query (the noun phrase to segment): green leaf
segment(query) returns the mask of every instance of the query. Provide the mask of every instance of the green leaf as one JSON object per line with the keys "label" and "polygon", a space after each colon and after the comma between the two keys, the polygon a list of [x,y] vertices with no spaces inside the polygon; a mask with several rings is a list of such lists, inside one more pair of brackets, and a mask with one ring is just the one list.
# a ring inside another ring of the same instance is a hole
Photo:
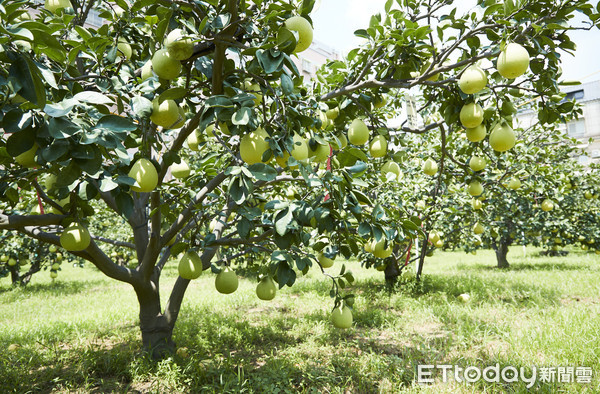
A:
{"label": "green leaf", "polygon": [[12,27],[14,28],[9,28],[5,30],[11,35],[13,39],[30,41],[30,42],[34,40],[34,37],[30,30],[20,27]]}
{"label": "green leaf", "polygon": [[140,96],[137,96],[132,98],[131,102],[131,106],[133,111],[138,117],[143,118],[148,118],[152,114],[153,108],[152,102],[144,97]]}
{"label": "green leaf", "polygon": [[232,101],[232,100],[225,96],[212,96],[205,101],[205,105],[208,107],[227,108],[235,107]]}
{"label": "green leaf", "polygon": [[246,188],[243,184],[241,178],[237,177],[239,178],[234,178],[230,184],[228,192],[232,199],[238,204],[242,204],[246,199],[248,194],[248,190]]}
{"label": "green leaf", "polygon": [[278,234],[282,236],[287,232],[288,225],[292,222],[293,218],[293,212],[288,208],[284,210],[279,212],[276,216],[275,221],[274,219],[275,225],[275,229]]}
{"label": "green leaf", "polygon": [[131,186],[135,185],[135,179],[125,175],[120,175],[116,177],[115,181],[119,184],[123,185],[127,185]]}
{"label": "green leaf", "polygon": [[93,159],[96,155],[96,154],[95,150],[98,149],[94,146],[84,145],[77,145],[72,148],[71,153],[71,157],[76,159],[87,160]]}
{"label": "green leaf", "polygon": [[27,151],[33,147],[34,143],[35,134],[32,128],[28,128],[24,130],[16,133],[11,134],[6,143],[6,148],[9,155],[15,157]]}
{"label": "green leaf", "polygon": [[85,28],[77,25],[74,25],[73,27],[77,32],[84,42],[86,42],[92,38],[92,34]]}
{"label": "green leaf", "polygon": [[38,69],[39,69],[44,79],[48,85],[55,89],[59,89],[58,85],[54,76],[53,72],[46,67],[42,65],[38,65]]}
{"label": "green leaf", "polygon": [[284,94],[288,96],[292,95],[294,92],[294,85],[292,80],[287,74],[283,73],[280,78],[281,86],[282,89]]}
{"label": "green leaf", "polygon": [[125,218],[129,218],[133,212],[134,203],[132,196],[124,192],[120,192],[115,198],[116,206],[117,204],[118,213],[125,217]]}
{"label": "green leaf", "polygon": [[274,50],[261,50],[256,51],[256,56],[260,65],[267,74],[276,73],[274,72],[280,71],[283,65],[284,56],[283,52],[281,52]]}
{"label": "green leaf", "polygon": [[99,185],[99,190],[102,192],[107,192],[111,191],[115,189],[119,186],[116,182],[109,178],[104,178],[100,180]]}
{"label": "green leaf", "polygon": [[231,119],[233,124],[236,125],[247,125],[250,121],[252,114],[252,109],[248,107],[242,107],[232,115]]}
{"label": "green leaf", "polygon": [[372,206],[373,204],[369,197],[357,190],[354,190],[353,192],[360,203],[365,204],[369,206]]}
{"label": "green leaf", "polygon": [[76,94],[73,98],[80,102],[91,104],[99,104],[108,105],[113,104],[113,101],[103,94],[96,92],[89,91],[85,91]]}
{"label": "green leaf", "polygon": [[58,39],[52,35],[45,31],[37,30],[32,30],[35,37],[35,41],[36,49],[42,52],[49,58],[57,62],[63,62],[67,59],[67,54],[66,50]]}
{"label": "green leaf", "polygon": [[354,33],[355,36],[367,39],[370,39],[370,37],[368,33],[367,34],[367,30],[363,29],[358,29],[360,30],[356,30]]}
{"label": "green leaf", "polygon": [[69,152],[70,144],[67,140],[61,140],[57,139],[50,145],[42,149],[41,154],[43,158],[46,162],[52,162],[56,161],[64,155]]}
{"label": "green leaf", "polygon": [[504,15],[507,16],[511,14],[515,10],[515,6],[513,0],[504,0]]}
{"label": "green leaf", "polygon": [[41,72],[30,58],[26,55],[18,54],[16,59],[13,62],[9,70],[9,79],[17,89],[16,92],[35,105],[40,108],[44,107],[46,103],[46,93]]}
{"label": "green leaf", "polygon": [[127,118],[121,116],[115,115],[106,115],[101,118],[98,122],[94,128],[100,130],[111,131],[115,133],[124,133],[133,131],[137,129],[137,125],[131,120]]}
{"label": "green leaf", "polygon": [[159,96],[159,102],[162,102],[161,103],[165,100],[176,100],[180,99],[184,97],[188,94],[188,89],[181,87],[175,87],[166,90],[162,93]]}
{"label": "green leaf", "polygon": [[264,181],[271,181],[275,179],[277,175],[277,171],[272,167],[266,164],[262,163],[256,163],[248,167],[249,170],[256,179]]}
{"label": "green leaf", "polygon": [[301,16],[305,17],[305,18],[309,16],[309,15],[313,10],[315,4],[315,0],[302,0],[302,2],[299,8],[299,12]]}
{"label": "green leaf", "polygon": [[579,81],[572,80],[568,80],[566,81],[560,81],[557,83],[561,86],[572,86],[581,85],[581,82]]}
{"label": "green leaf", "polygon": [[360,237],[364,237],[371,234],[372,230],[371,226],[367,223],[365,222],[363,222],[359,224],[358,230],[358,234]]}
{"label": "green leaf", "polygon": [[187,249],[188,245],[187,243],[183,242],[179,242],[171,247],[171,255],[174,256],[175,256],[183,252]]}
{"label": "green leaf", "polygon": [[[102,158],[101,154],[99,150],[96,146],[92,146],[92,150],[93,156],[89,158],[81,159],[74,158],[74,162],[86,173],[91,176],[97,176],[99,171],[101,170],[102,162]],[[82,144],[81,147],[85,147]]]}
{"label": "green leaf", "polygon": [[242,167],[238,166],[230,166],[225,169],[225,175],[232,176],[239,175],[242,171]]}
{"label": "green leaf", "polygon": [[58,118],[66,115],[71,112],[72,108],[77,105],[77,101],[71,98],[69,98],[57,103],[51,103],[47,104],[44,108],[44,112],[50,116]]}
{"label": "green leaf", "polygon": [[9,134],[18,132],[27,128],[31,126],[31,118],[27,119],[22,111],[17,109],[14,109],[4,114],[2,121],[0,124],[3,129],[5,133]]}
{"label": "green leaf", "polygon": [[95,186],[86,181],[79,183],[79,189],[78,194],[80,198],[86,201],[89,201],[93,199],[98,195],[98,191]]}
{"label": "green leaf", "polygon": [[282,25],[276,35],[278,49],[287,54],[292,54],[297,44],[297,39],[295,35],[289,30]]}
{"label": "green leaf", "polygon": [[343,275],[347,282],[348,281],[349,283],[353,283],[355,279],[354,280],[353,274],[349,271]]}
{"label": "green leaf", "polygon": [[346,168],[347,171],[354,174],[360,173],[364,172],[367,168],[367,164],[361,161],[357,161],[353,166],[349,167]]}
{"label": "green leaf", "polygon": [[251,222],[247,219],[243,217],[238,221],[236,228],[237,227],[238,234],[239,234],[241,238],[245,239],[248,238],[250,231],[253,227],[252,222]]}
{"label": "green leaf", "polygon": [[410,230],[415,231],[419,230],[419,228],[415,223],[410,220],[404,220],[402,225],[403,225],[404,228]]}
{"label": "green leaf", "polygon": [[53,138],[58,139],[66,139],[72,136],[79,131],[80,131],[80,127],[72,122],[66,118],[51,118],[48,123],[48,129],[49,133]]}

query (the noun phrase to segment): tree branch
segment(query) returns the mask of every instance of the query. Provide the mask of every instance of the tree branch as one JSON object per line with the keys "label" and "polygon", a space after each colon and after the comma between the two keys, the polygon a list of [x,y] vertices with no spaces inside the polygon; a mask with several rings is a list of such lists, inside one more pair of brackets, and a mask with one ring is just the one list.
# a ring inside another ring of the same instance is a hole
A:
{"label": "tree branch", "polygon": [[60,212],[65,213],[65,212],[64,208],[49,197],[43,190],[37,181],[38,180],[34,180],[33,185],[42,200],[44,201]]}
{"label": "tree branch", "polygon": [[163,235],[160,242],[161,247],[167,244],[186,224],[194,214],[194,207],[203,201],[207,196],[211,192],[219,186],[227,177],[224,172],[218,174],[201,189],[190,203],[180,214],[177,219]]}
{"label": "tree branch", "polygon": [[65,215],[47,214],[41,215],[7,215],[0,213],[0,229],[14,230],[18,230],[26,226],[33,227],[33,226],[37,227],[53,225],[59,225],[64,218],[68,217]]}
{"label": "tree branch", "polygon": [[142,276],[147,280],[149,280],[153,272],[160,252],[161,246],[160,238],[161,224],[160,199],[160,194],[157,190],[151,193],[151,207],[150,207],[152,215],[150,219],[151,221],[151,233],[144,258],[139,266]]}
{"label": "tree branch", "polygon": [[[117,280],[128,283],[133,283],[135,280],[134,271],[126,267],[115,264],[97,245],[95,242],[91,242],[88,248],[83,251],[75,252],[68,252],[89,261],[97,267],[101,272],[110,277]],[[60,246],[60,239],[58,235],[45,232],[36,226],[26,226],[17,228],[15,230],[25,235],[43,242]],[[59,216],[57,215],[38,215],[41,216]]]}
{"label": "tree branch", "polygon": [[[201,109],[185,126],[181,128],[177,136],[173,142],[168,152],[161,156],[164,158],[170,155],[167,153],[172,153],[177,152],[182,149],[183,144],[187,138],[198,126],[202,117],[203,112]],[[161,168],[158,177],[160,186],[167,172],[169,167],[164,164],[164,160],[160,161]]]}
{"label": "tree branch", "polygon": [[273,229],[271,229],[261,234],[261,235],[246,239],[240,238],[221,238],[211,243],[211,245],[226,246],[232,246],[246,244],[253,244],[262,241],[273,234]]}
{"label": "tree branch", "polygon": [[113,240],[111,239],[99,236],[92,236],[92,239],[98,241],[116,246],[118,246],[125,247],[129,249],[135,250],[135,246],[133,243],[122,241]]}

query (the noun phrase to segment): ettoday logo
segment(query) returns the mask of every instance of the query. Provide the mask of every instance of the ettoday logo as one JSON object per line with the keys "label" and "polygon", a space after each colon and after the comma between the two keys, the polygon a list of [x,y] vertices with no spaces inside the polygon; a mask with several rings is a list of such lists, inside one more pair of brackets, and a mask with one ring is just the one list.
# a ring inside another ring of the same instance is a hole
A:
{"label": "ettoday logo", "polygon": [[498,363],[494,365],[488,366],[484,368],[473,366],[463,367],[455,365],[417,365],[417,383],[423,384],[434,383],[437,377],[441,375],[441,382],[448,382],[449,378],[459,383],[474,383],[483,380],[489,383],[510,383],[525,382],[527,388],[531,388],[537,381],[541,382],[558,383],[574,383],[587,384],[591,383],[592,377],[592,369],[589,367],[575,367],[571,366],[561,367],[533,367],[529,368],[523,367],[518,368],[513,366],[500,367]]}

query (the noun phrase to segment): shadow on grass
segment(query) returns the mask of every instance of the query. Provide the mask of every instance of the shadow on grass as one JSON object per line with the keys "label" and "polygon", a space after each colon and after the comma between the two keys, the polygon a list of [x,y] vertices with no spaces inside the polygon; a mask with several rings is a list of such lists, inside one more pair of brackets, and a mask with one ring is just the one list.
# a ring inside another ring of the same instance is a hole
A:
{"label": "shadow on grass", "polygon": [[[73,347],[59,346],[43,350],[25,349],[7,355],[0,352],[0,392],[49,391],[120,392],[285,392],[324,391],[375,392],[389,392],[413,385],[416,365],[433,363],[489,366],[498,362],[501,366],[510,363],[495,355],[475,354],[472,359],[453,354],[452,324],[448,322],[430,336],[410,335],[385,329],[390,317],[403,311],[373,307],[386,298],[381,296],[382,285],[374,286],[377,282],[365,281],[357,284],[354,289],[364,293],[368,304],[355,312],[355,327],[350,330],[337,330],[329,325],[328,311],[321,310],[299,315],[290,313],[285,307],[271,306],[256,314],[245,308],[217,313],[209,308],[193,308],[183,311],[175,330],[175,342],[189,348],[189,357],[183,358],[176,355],[171,359],[156,362],[139,354],[140,341],[121,342],[118,334],[98,346]],[[418,298],[423,290],[448,294],[458,290],[457,285],[440,277],[426,277],[422,289],[413,293]],[[523,385],[481,385],[476,386],[487,392],[523,392]],[[539,384],[535,387],[542,392],[551,392],[552,387]]]}
{"label": "shadow on grass", "polygon": [[584,271],[588,270],[588,266],[583,266],[576,263],[566,262],[542,262],[538,263],[520,262],[511,262],[509,267],[500,269],[495,266],[479,264],[475,265],[459,265],[457,268],[462,271],[488,271],[495,272],[493,271],[501,272],[522,271]]}
{"label": "shadow on grass", "polygon": [[129,342],[120,342],[113,346],[108,346],[95,344],[81,347],[73,347],[68,344],[58,344],[54,346],[42,348],[22,348],[17,351],[2,355],[0,363],[0,392],[40,392],[71,391],[74,387],[86,392],[99,393],[121,391],[131,380],[131,365],[135,362],[136,357],[141,358],[139,350],[141,343]]}
{"label": "shadow on grass", "polygon": [[[365,368],[390,369],[390,363],[397,363],[397,371],[405,371],[396,375],[395,386],[410,384],[413,378],[411,365],[407,366],[403,359],[412,358],[426,359],[426,349],[433,348],[433,343],[428,346],[396,346],[382,345],[379,351],[372,342],[363,339],[365,328],[360,326],[363,319],[358,319],[356,329],[350,330],[337,330],[330,326],[328,314],[322,311],[313,312],[299,316],[286,313],[276,315],[268,314],[261,320],[247,319],[248,313],[242,312],[234,316],[221,316],[200,311],[178,323],[177,336],[182,341],[178,345],[190,347],[192,358],[204,360],[188,364],[187,368],[192,368],[193,383],[189,390],[196,391],[238,392],[244,390],[263,392],[295,392],[307,390],[328,391],[341,387],[349,387],[358,392],[378,392],[381,376],[377,373],[366,373]],[[356,356],[376,352],[378,361],[366,363],[356,363]],[[304,325],[309,332],[298,332],[293,329],[299,325]]]}
{"label": "shadow on grass", "polygon": [[472,301],[482,303],[509,303],[524,307],[532,305],[538,307],[559,305],[562,294],[554,288],[541,286],[533,286],[529,283],[512,281],[497,276],[485,278],[469,275],[454,275],[432,274],[423,276],[421,282],[411,281],[400,281],[392,288],[375,279],[361,281],[351,286],[347,291],[362,295],[368,299],[376,299],[381,298],[383,294],[391,295],[397,292],[413,298],[427,297],[430,303],[445,305],[449,302],[459,302],[456,297],[467,292],[471,297]]}
{"label": "shadow on grass", "polygon": [[[0,348],[0,392],[25,391],[146,392],[321,392],[396,392],[413,385],[417,364],[450,364],[490,366],[498,363],[502,366],[528,367],[494,354],[463,352],[459,342],[465,338],[479,338],[482,332],[496,337],[495,324],[472,316],[469,308],[452,308],[459,294],[470,293],[473,305],[488,303],[509,303],[521,307],[533,306],[540,308],[559,304],[560,294],[554,290],[514,280],[510,275],[459,275],[432,274],[424,277],[421,283],[401,281],[395,292],[389,291],[382,278],[359,280],[346,291],[361,295],[362,305],[354,311],[355,325],[351,330],[336,330],[329,324],[329,309],[323,308],[303,313],[290,313],[290,305],[276,300],[269,304],[239,305],[226,309],[207,307],[190,307],[183,309],[175,329],[174,338],[178,345],[189,347],[189,357],[183,358],[176,355],[170,359],[156,362],[139,355],[139,341],[120,342],[118,333],[112,348],[70,347],[38,350],[34,347],[9,354]],[[426,305],[434,311],[437,325],[427,331],[403,332],[394,330],[407,324],[401,303],[415,300]],[[288,294],[314,293],[324,295],[328,294],[331,283],[325,279],[299,283]],[[491,385],[482,382],[466,389],[476,388],[486,392],[527,392],[523,384]],[[85,282],[78,288],[62,283],[63,291],[78,291],[95,283]],[[554,386],[538,384],[532,389],[541,392],[554,392]]]}
{"label": "shadow on grass", "polygon": [[0,294],[11,292],[16,296],[29,294],[32,295],[39,295],[44,293],[48,293],[54,296],[67,295],[78,293],[84,290],[95,287],[104,285],[106,281],[100,280],[76,281],[75,280],[67,281],[62,280],[49,283],[37,283],[29,284],[26,286],[9,286],[0,288]]}

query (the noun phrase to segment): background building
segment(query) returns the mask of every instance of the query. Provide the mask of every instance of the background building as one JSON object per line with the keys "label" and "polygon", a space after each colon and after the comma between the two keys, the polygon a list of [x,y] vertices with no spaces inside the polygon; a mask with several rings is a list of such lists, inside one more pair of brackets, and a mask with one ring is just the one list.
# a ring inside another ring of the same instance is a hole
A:
{"label": "background building", "polygon": [[337,60],[341,59],[341,54],[333,48],[321,43],[317,41],[313,41],[310,47],[296,56],[292,56],[293,61],[300,72],[307,82],[316,76],[316,71],[329,60]]}
{"label": "background building", "polygon": [[[577,138],[580,143],[579,146],[586,151],[588,156],[580,156],[579,161],[584,165],[588,164],[592,161],[596,162],[600,162],[600,80],[567,87],[563,91],[567,93],[567,99],[575,99],[581,107],[583,111],[583,115],[578,119],[567,123],[564,127],[566,132],[570,137]],[[590,138],[594,141],[589,143]]]}
{"label": "background building", "polygon": [[[570,121],[560,126],[567,136],[578,139],[578,146],[586,153],[578,157],[578,161],[585,166],[593,162],[600,162],[600,80],[591,82],[583,83],[579,85],[562,87],[562,91],[567,94],[565,100],[570,100],[574,99],[581,107],[583,114],[576,120]],[[537,113],[531,110],[522,110],[517,115],[517,122],[520,127],[528,127],[537,121]],[[590,143],[590,138],[594,140]]]}

